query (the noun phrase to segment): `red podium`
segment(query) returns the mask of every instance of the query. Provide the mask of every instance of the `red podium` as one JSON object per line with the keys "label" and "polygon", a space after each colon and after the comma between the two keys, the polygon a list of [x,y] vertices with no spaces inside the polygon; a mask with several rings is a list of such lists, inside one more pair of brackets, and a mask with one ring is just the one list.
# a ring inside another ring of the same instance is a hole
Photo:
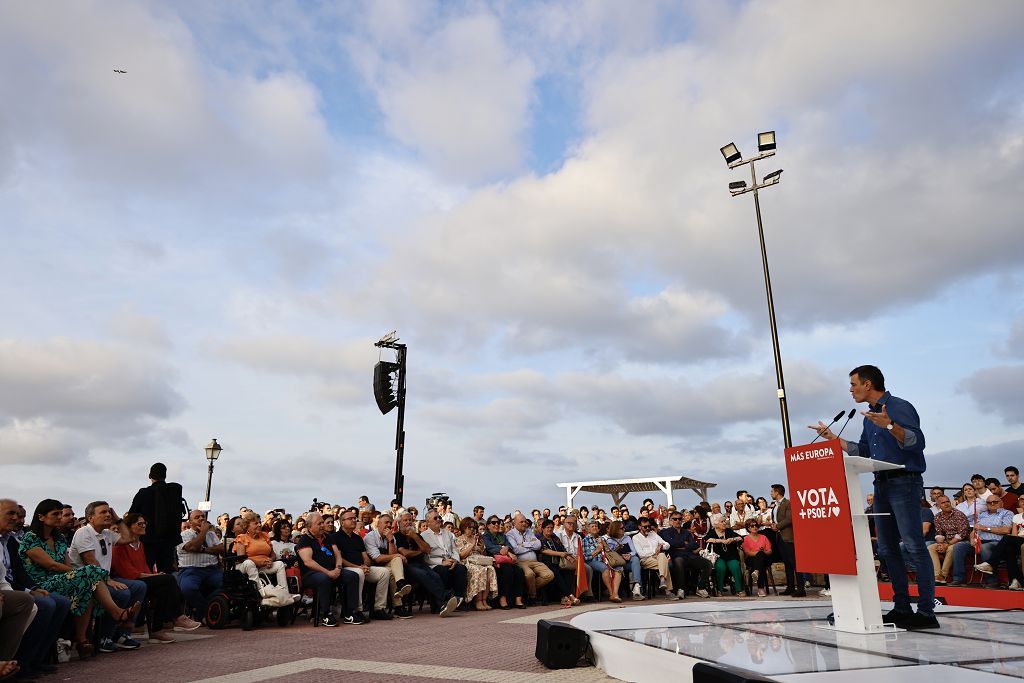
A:
{"label": "red podium", "polygon": [[844,457],[839,439],[785,449],[789,485],[797,568],[800,572],[829,573],[836,630],[857,634],[892,633],[894,626],[883,624],[867,518],[860,510],[863,499],[859,478],[859,474],[903,467],[886,462],[857,457]]}

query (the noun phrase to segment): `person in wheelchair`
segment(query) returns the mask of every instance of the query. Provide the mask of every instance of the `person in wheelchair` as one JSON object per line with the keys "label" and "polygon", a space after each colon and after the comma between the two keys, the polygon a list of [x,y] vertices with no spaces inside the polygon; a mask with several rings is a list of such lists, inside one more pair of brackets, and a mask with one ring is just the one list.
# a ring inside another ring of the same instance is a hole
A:
{"label": "person in wheelchair", "polygon": [[276,586],[287,586],[286,571],[285,563],[277,559],[268,534],[262,529],[262,525],[259,515],[251,510],[241,515],[245,530],[234,539],[233,551],[236,556],[245,556],[246,559],[240,562],[236,567],[241,571],[251,580],[259,583],[259,572],[274,576]]}

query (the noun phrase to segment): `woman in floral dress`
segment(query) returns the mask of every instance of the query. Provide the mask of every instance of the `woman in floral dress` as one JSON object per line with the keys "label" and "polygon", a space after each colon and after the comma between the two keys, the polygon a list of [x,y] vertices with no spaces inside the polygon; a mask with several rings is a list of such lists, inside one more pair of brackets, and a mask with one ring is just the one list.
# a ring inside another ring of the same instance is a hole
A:
{"label": "woman in floral dress", "polygon": [[85,634],[96,604],[122,624],[130,625],[142,607],[138,601],[125,610],[115,604],[107,588],[108,572],[98,566],[88,565],[76,568],[69,564],[67,555],[68,543],[64,535],[57,530],[64,507],[61,502],[51,499],[46,499],[39,503],[33,515],[29,531],[20,542],[19,555],[29,576],[39,588],[68,597],[71,601],[71,613],[74,618],[76,645],[80,657],[89,657],[94,649]]}
{"label": "woman in floral dress", "polygon": [[[493,609],[487,603],[488,599],[497,596],[498,592],[497,575],[491,559],[487,555],[478,531],[477,523],[471,518],[463,518],[460,524],[460,535],[456,536],[455,542],[461,558],[467,569],[467,587],[465,596],[466,600],[473,600],[477,610],[483,611]],[[475,558],[482,558],[486,563],[481,563]]]}

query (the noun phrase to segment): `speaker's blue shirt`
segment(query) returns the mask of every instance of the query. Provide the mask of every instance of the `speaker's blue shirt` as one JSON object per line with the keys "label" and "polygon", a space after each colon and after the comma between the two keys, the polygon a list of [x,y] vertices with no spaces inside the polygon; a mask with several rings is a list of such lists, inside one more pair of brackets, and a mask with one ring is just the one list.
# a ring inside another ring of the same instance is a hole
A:
{"label": "speaker's blue shirt", "polygon": [[880,427],[864,417],[862,434],[858,443],[848,442],[848,453],[852,456],[860,456],[904,466],[908,472],[923,473],[926,469],[924,454],[925,441],[917,411],[910,402],[885,392],[876,404],[870,406],[871,412],[880,412],[884,405],[891,420],[905,430],[904,444],[900,444],[892,433],[884,427]]}

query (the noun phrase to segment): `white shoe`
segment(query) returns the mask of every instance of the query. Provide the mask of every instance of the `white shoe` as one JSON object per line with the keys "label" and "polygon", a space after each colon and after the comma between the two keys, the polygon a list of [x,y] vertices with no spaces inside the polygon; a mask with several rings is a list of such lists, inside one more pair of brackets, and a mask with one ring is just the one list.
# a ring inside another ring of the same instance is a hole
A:
{"label": "white shoe", "polygon": [[709,592],[704,589],[699,589],[696,591],[696,595],[701,598],[708,598],[709,596]]}
{"label": "white shoe", "polygon": [[675,593],[671,591],[667,591],[665,594],[666,599],[671,600],[680,600],[679,596]]}
{"label": "white shoe", "polygon": [[675,593],[676,597],[681,600],[686,598],[685,597],[685,593],[684,589],[678,589]]}
{"label": "white shoe", "polygon": [[1024,589],[1016,578],[1009,584],[1008,588],[1009,590],[1018,591],[1024,590]]}
{"label": "white shoe", "polygon": [[975,565],[974,569],[981,572],[991,574],[993,573],[993,567],[987,562],[982,562]]}
{"label": "white shoe", "polygon": [[826,588],[825,588],[818,592],[820,596],[830,597],[831,595],[830,589]]}
{"label": "white shoe", "polygon": [[632,599],[635,600],[640,601],[645,599],[645,597],[641,592],[639,583],[635,583],[637,584],[633,584],[632,595]]}
{"label": "white shoe", "polygon": [[663,591],[669,590],[668,589],[667,583],[666,579],[662,578],[660,582],[659,589]]}

